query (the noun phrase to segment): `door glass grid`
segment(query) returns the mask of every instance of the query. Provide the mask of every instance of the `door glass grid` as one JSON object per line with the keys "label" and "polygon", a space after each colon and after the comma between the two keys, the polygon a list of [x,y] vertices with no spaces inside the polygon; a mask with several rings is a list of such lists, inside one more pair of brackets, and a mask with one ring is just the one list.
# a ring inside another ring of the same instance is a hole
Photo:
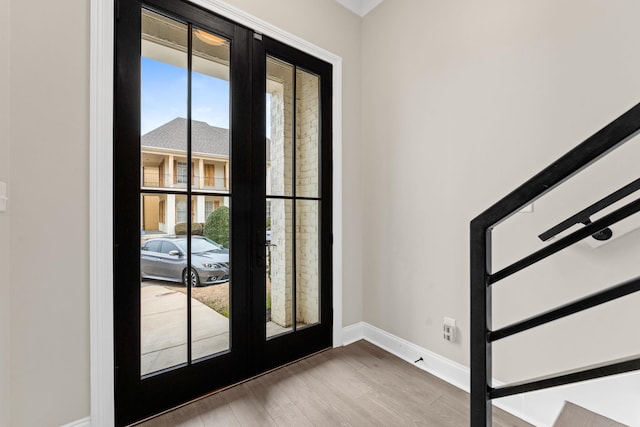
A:
{"label": "door glass grid", "polygon": [[266,253],[267,265],[265,282],[267,299],[266,334],[270,338],[320,323],[320,276],[319,220],[321,201],[319,188],[320,172],[320,80],[318,76],[278,59],[268,56],[266,62],[267,77],[266,112],[267,134],[266,163]]}
{"label": "door glass grid", "polygon": [[141,303],[141,376],[145,376],[171,368],[186,365],[230,350],[230,230],[229,213],[232,202],[230,191],[229,72],[230,42],[224,38],[143,8],[142,16],[141,121],[140,149],[141,153],[141,253],[140,257]]}

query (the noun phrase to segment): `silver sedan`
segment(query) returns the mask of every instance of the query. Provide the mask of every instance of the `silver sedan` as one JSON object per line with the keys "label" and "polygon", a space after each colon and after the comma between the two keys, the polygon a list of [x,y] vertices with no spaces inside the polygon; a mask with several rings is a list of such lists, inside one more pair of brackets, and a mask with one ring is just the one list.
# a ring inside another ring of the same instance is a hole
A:
{"label": "silver sedan", "polygon": [[229,251],[217,243],[205,237],[199,236],[192,236],[191,243],[191,268],[187,270],[187,237],[152,238],[142,244],[141,251],[141,279],[153,279],[187,283],[194,287],[224,283],[229,281]]}

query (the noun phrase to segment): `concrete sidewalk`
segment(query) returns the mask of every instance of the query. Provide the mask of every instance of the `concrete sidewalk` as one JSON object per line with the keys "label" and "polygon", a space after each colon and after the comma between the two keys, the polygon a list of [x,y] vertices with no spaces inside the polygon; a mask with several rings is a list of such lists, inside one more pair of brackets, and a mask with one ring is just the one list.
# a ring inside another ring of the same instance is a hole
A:
{"label": "concrete sidewalk", "polygon": [[[145,281],[141,289],[141,374],[144,375],[187,362],[187,298],[185,294],[166,288],[158,281]],[[192,298],[192,356],[194,360],[214,354],[229,349],[229,319],[223,316],[212,309]]]}

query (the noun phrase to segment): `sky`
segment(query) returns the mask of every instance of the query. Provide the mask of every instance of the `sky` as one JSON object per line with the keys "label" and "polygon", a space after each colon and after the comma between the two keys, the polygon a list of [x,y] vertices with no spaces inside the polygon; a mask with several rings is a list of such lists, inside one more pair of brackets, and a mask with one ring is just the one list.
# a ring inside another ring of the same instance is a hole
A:
{"label": "sky", "polygon": [[[143,57],[142,61],[141,106],[141,134],[144,134],[178,117],[187,118],[187,70],[176,66]],[[229,81],[219,79],[195,72],[192,79],[192,119],[206,122],[210,125],[229,129]]]}

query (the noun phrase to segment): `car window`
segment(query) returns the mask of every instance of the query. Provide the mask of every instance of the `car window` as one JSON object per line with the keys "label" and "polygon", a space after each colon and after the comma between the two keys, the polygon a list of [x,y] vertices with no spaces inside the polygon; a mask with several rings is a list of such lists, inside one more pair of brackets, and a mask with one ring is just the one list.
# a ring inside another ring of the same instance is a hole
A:
{"label": "car window", "polygon": [[164,241],[162,245],[161,252],[165,254],[169,254],[172,251],[177,251],[178,249],[175,244],[174,244],[171,242]]}
{"label": "car window", "polygon": [[158,241],[152,240],[153,241],[148,241],[144,247],[144,251],[160,252],[160,248],[162,241]]}
{"label": "car window", "polygon": [[[192,238],[191,243],[191,249],[194,254],[212,251],[215,252],[219,252],[223,249],[222,245],[207,238]],[[182,239],[176,242],[185,253],[186,251],[186,239]]]}

